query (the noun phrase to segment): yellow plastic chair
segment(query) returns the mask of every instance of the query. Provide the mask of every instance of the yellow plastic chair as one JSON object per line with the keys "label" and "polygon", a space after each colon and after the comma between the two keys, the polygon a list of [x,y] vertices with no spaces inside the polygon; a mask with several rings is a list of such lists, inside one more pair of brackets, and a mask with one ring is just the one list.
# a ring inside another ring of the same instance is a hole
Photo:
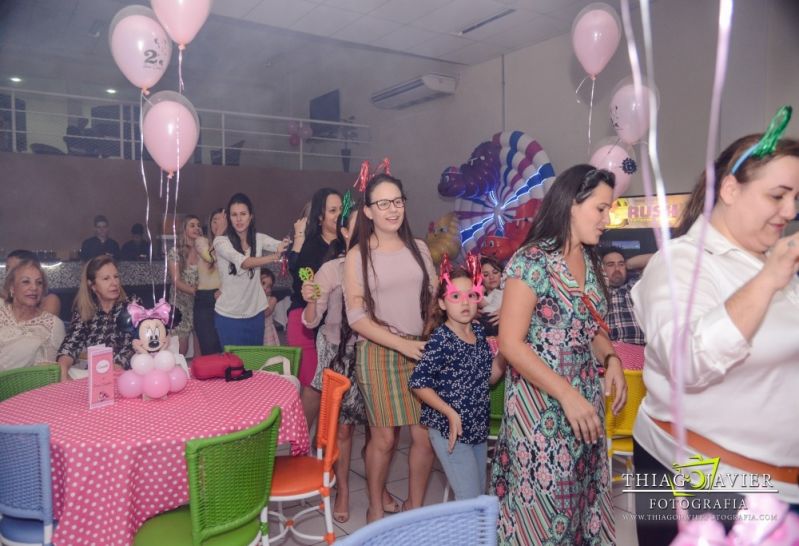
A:
{"label": "yellow plastic chair", "polygon": [[613,476],[613,459],[622,462],[625,466],[625,472],[629,474],[633,473],[633,444],[632,433],[639,406],[646,393],[646,389],[642,377],[642,372],[638,370],[623,370],[624,375],[627,386],[627,402],[618,415],[613,415],[611,410],[614,399],[613,395],[606,398],[605,415],[606,420],[605,425],[609,459],[610,473],[612,481],[617,482],[624,478],[620,475]]}

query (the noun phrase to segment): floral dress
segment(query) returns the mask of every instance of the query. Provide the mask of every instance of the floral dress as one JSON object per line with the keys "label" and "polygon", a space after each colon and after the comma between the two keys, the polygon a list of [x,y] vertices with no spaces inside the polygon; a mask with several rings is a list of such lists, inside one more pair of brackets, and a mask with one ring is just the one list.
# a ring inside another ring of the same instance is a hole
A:
{"label": "floral dress", "polygon": [[[174,294],[174,305],[180,310],[182,317],[180,322],[176,328],[171,331],[171,334],[180,337],[187,337],[193,330],[193,318],[194,296],[178,290],[177,287],[173,286]],[[199,273],[197,265],[183,264],[183,258],[173,249],[169,249],[168,259],[175,262],[180,272],[180,277],[182,281],[191,286],[196,287],[199,281]]]}
{"label": "floral dress", "polygon": [[[505,410],[492,469],[492,488],[500,500],[498,537],[500,544],[581,545],[602,545],[615,543],[615,535],[604,434],[593,446],[576,438],[559,402],[527,381],[510,364],[507,371]],[[506,279],[520,279],[534,291],[538,300],[526,340],[546,365],[563,377],[594,406],[600,419],[604,422],[604,398],[597,370],[598,365],[591,351],[591,342],[600,327],[581,298],[582,294],[559,251],[546,252],[536,245],[521,249],[514,255],[505,270]],[[585,294],[600,316],[606,313],[606,303],[587,254]]]}

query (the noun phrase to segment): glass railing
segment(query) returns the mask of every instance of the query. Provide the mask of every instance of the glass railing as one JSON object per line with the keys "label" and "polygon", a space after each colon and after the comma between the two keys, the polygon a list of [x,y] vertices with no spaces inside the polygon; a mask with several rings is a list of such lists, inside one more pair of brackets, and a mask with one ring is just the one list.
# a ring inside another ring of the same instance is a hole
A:
{"label": "glass railing", "polygon": [[[370,133],[368,125],[226,111],[197,109],[201,127],[199,143],[190,162],[209,165],[247,165],[302,170],[357,171],[360,162],[370,156]],[[139,104],[105,98],[32,91],[0,87],[0,151],[26,153],[138,160],[141,156],[141,143],[139,133]],[[291,127],[298,136],[292,139]],[[151,159],[145,148],[145,160]]]}

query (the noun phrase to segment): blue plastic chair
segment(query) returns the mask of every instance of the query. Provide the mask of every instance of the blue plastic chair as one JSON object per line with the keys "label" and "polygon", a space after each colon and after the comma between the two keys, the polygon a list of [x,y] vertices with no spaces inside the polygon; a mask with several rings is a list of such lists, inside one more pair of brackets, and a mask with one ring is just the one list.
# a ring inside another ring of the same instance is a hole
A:
{"label": "blue plastic chair", "polygon": [[481,546],[486,545],[495,546],[497,542],[497,522],[499,505],[497,497],[483,495],[474,499],[432,505],[390,516],[372,523],[337,541],[340,546],[404,546],[416,544],[429,544],[439,546]]}
{"label": "blue plastic chair", "polygon": [[49,425],[37,424],[35,425],[0,425],[0,515],[0,542],[18,545],[51,545],[54,526],[53,513]]}

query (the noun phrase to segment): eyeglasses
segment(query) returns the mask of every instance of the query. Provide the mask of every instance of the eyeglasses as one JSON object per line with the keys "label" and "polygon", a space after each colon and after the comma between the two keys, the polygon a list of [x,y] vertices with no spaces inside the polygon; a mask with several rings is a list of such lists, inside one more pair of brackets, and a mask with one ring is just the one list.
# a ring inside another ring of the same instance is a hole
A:
{"label": "eyeglasses", "polygon": [[375,201],[369,204],[369,206],[375,205],[379,210],[387,210],[392,203],[395,208],[404,208],[407,198],[403,196],[393,199],[383,199]]}
{"label": "eyeglasses", "polygon": [[448,289],[445,295],[444,299],[451,303],[460,303],[466,300],[470,303],[478,303],[483,299],[484,295],[483,285],[477,288],[473,288],[467,291]]}

